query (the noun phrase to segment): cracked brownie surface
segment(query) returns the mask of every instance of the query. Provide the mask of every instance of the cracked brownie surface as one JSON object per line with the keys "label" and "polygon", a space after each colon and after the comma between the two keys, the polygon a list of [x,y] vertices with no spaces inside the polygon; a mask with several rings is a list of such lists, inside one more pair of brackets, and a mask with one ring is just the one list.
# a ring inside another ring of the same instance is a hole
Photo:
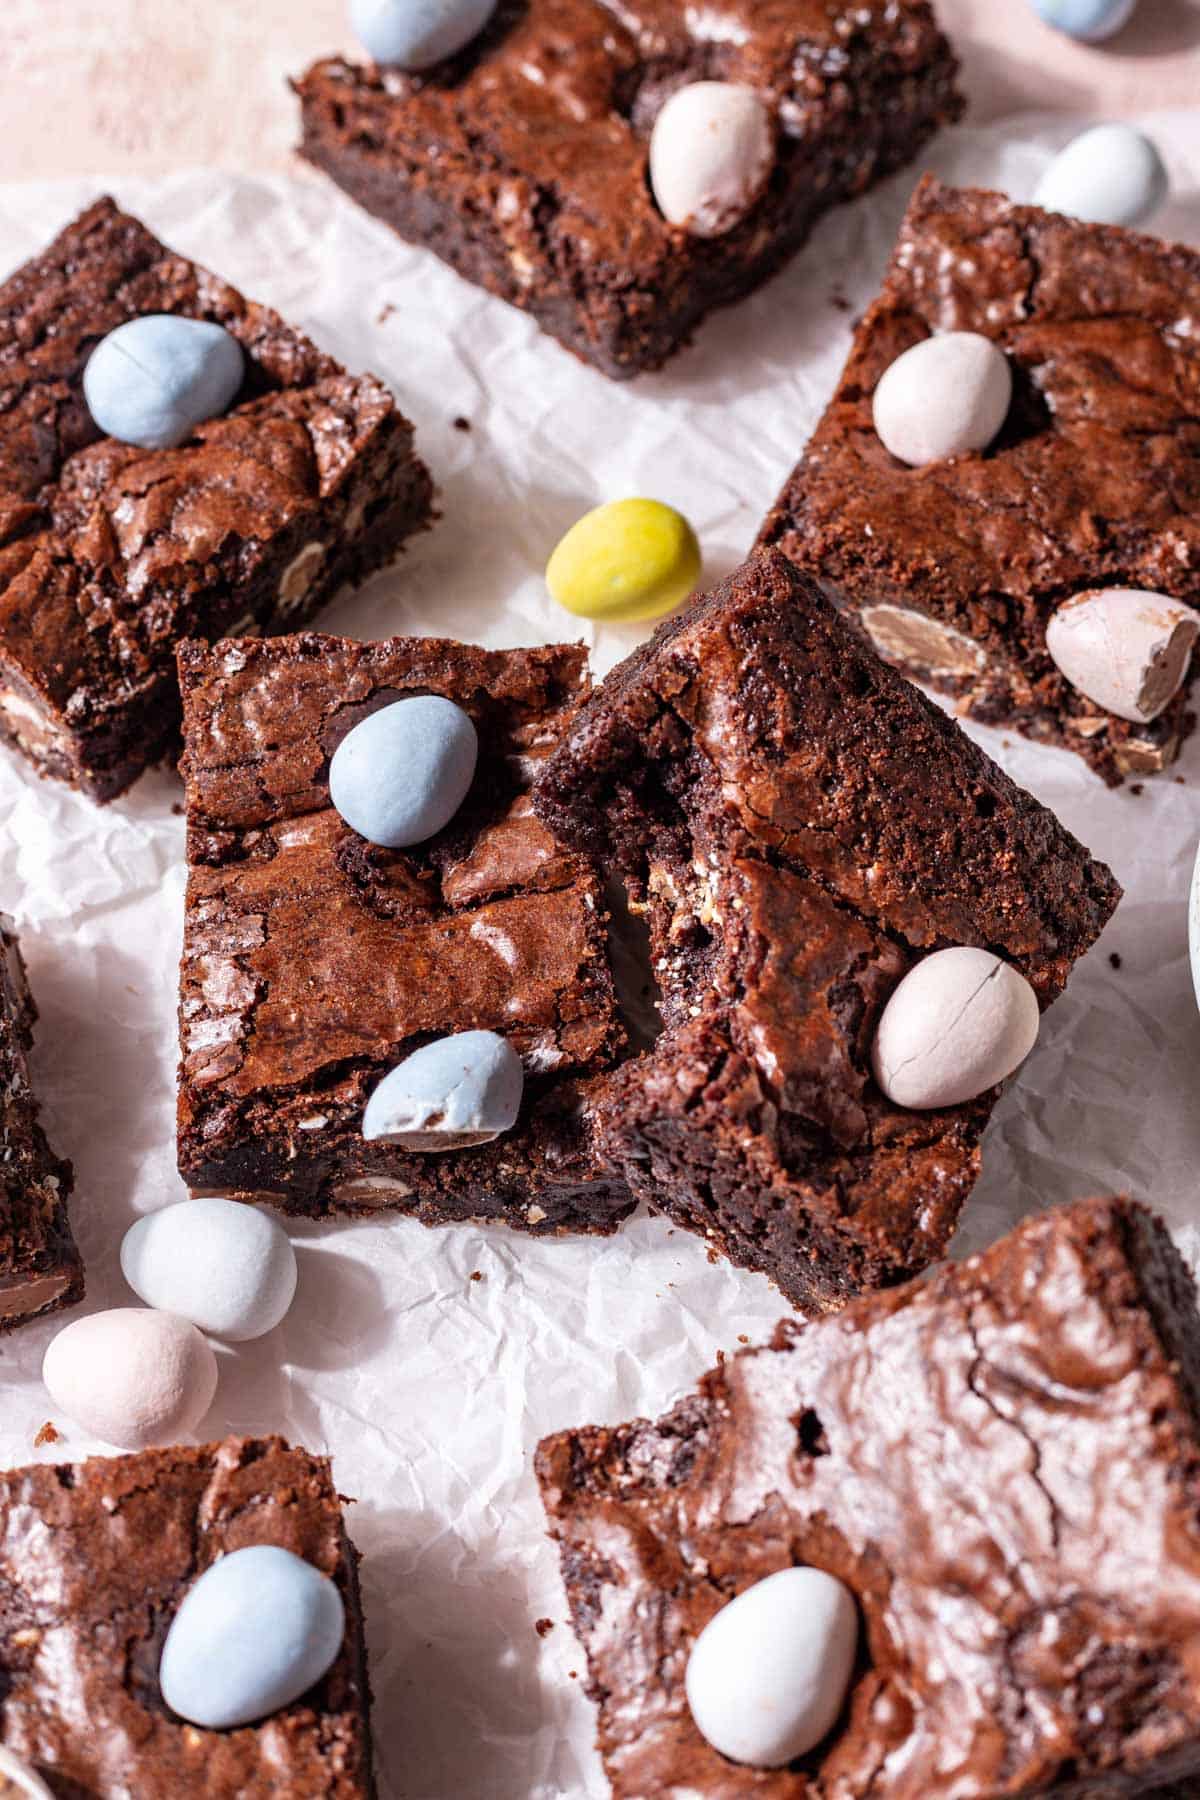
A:
{"label": "cracked brownie surface", "polygon": [[666,1031],[648,1054],[617,1071],[598,1107],[603,1147],[637,1194],[744,1265],[768,1273],[797,1306],[835,1307],[858,1289],[902,1280],[942,1254],[979,1167],[978,1142],[1000,1090],[953,1109],[913,1113],[886,1100],[870,1071],[875,1024],[895,985],[924,953],[959,944],[987,947],[1016,965],[1048,1006],[1114,909],[1120,890],[1110,872],[907,681],[883,664],[786,558],[770,551],[665,626],[596,690],[537,779],[535,807],[562,840],[617,868],[647,920]]}
{"label": "cracked brownie surface", "polygon": [[[771,1346],[729,1357],[660,1421],[565,1432],[541,1443],[536,1468],[599,1713],[599,1743],[616,1800],[675,1794],[791,1800],[984,1800],[1052,1794],[1076,1799],[1143,1792],[1200,1774],[1200,1424],[1200,1333],[1193,1283],[1161,1223],[1142,1208],[1122,1200],[1086,1202],[1031,1220],[986,1253],[907,1288],[858,1301],[835,1319],[780,1327]],[[756,1582],[793,1564],[810,1564],[847,1582],[859,1603],[865,1636],[845,1713],[825,1743],[788,1768],[760,1771],[728,1762],[697,1733],[685,1699],[685,1666],[698,1634],[723,1604]]]}
{"label": "cracked brownie surface", "polygon": [[[70,1465],[43,1465],[0,1473],[0,1740],[35,1768],[55,1794],[112,1800],[178,1800],[185,1794],[227,1800],[276,1800],[279,1795],[368,1800],[374,1794],[368,1721],[369,1696],[355,1550],[346,1533],[328,1461],[275,1439],[232,1439],[202,1447],[177,1447]],[[263,1543],[286,1548],[336,1581],[346,1607],[346,1637],[338,1660],[314,1689],[257,1725],[217,1733],[184,1722],[169,1710],[158,1687],[158,1666],[167,1630],[187,1590],[221,1555]]]}
{"label": "cracked brownie surface", "polygon": [[83,1300],[84,1272],[69,1226],[68,1203],[73,1187],[72,1165],[53,1155],[39,1122],[39,1110],[31,1085],[27,1060],[37,1016],[12,918],[0,912],[0,1132],[4,1154],[0,1168],[0,1334]]}
{"label": "cracked brownie surface", "polygon": [[[459,56],[421,76],[333,59],[318,63],[296,84],[302,107],[303,153],[364,206],[478,284],[532,313],[540,326],[611,377],[625,377],[664,363],[708,312],[751,291],[792,256],[821,214],[914,157],[934,131],[960,114],[955,58],[924,0],[724,0],[698,8],[678,0],[502,0],[488,29]],[[647,172],[649,134],[662,103],[681,85],[701,79],[745,83],[760,91],[778,121],[778,156],[770,188],[735,229],[705,241],[667,223],[653,202]]]}
{"label": "cracked brownie surface", "polygon": [[[583,697],[586,659],[579,646],[490,652],[447,641],[400,639],[368,644],[311,634],[182,647],[189,860],[181,1002],[180,1169],[193,1187],[246,1194],[308,1214],[400,1207],[431,1223],[484,1215],[543,1232],[565,1227],[610,1230],[632,1204],[621,1182],[595,1156],[590,1080],[625,1048],[610,975],[601,882],[589,860],[558,845],[531,809],[529,784]],[[428,843],[404,852],[371,847],[343,822],[330,803],[327,768],[338,743],[362,717],[406,693],[438,693],[466,709],[480,735],[476,783],[455,820]],[[362,1111],[373,1086],[405,1055],[431,1039],[476,1028],[503,1033],[523,1059],[527,1087],[516,1128],[479,1148],[424,1155],[362,1138]]]}
{"label": "cracked brownie surface", "polygon": [[[0,734],[39,768],[104,801],[177,746],[179,710],[173,655],[181,638],[294,625],[394,553],[431,515],[429,474],[413,452],[413,431],[381,381],[350,375],[272,312],[163,246],[145,227],[102,199],[0,287]],[[241,343],[247,364],[244,386],[228,413],[202,425],[179,448],[147,452],[100,435],[81,393],[84,367],[99,339],[134,316],[173,312],[221,324]]]}
{"label": "cracked brownie surface", "polygon": [[[909,673],[957,696],[962,712],[1077,751],[1108,781],[1160,769],[1174,758],[1188,717],[1183,692],[1152,724],[1133,724],[1108,714],[1065,682],[1046,650],[1046,623],[1062,600],[1096,587],[1145,587],[1200,606],[1200,256],[1194,250],[1118,229],[1080,223],[982,191],[951,189],[927,178],[912,201],[881,293],[861,322],[835,397],[762,530],[761,542],[782,548],[870,636],[879,652]],[[1016,396],[1005,428],[991,449],[914,470],[890,456],[874,432],[871,403],[879,379],[895,357],[930,334],[951,330],[979,332],[1002,346],[1013,370]]]}

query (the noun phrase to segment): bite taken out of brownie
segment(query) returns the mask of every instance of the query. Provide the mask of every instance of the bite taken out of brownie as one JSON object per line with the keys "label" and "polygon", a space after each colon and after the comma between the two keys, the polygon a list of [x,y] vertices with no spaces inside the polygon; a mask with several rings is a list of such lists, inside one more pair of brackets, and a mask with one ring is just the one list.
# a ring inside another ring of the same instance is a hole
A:
{"label": "bite taken out of brownie", "polygon": [[[193,1188],[264,1200],[286,1211],[314,1216],[395,1208],[434,1223],[489,1216],[532,1231],[611,1230],[633,1204],[620,1178],[600,1162],[595,1145],[593,1080],[620,1055],[625,1042],[610,975],[603,884],[589,859],[560,847],[533,813],[528,792],[535,771],[556,744],[585,693],[585,654],[579,646],[493,652],[441,640],[395,639],[372,644],[310,634],[182,647],[189,869],[181,986],[180,1171]],[[458,814],[439,834],[412,851],[374,848],[345,823],[330,803],[329,759],[350,730],[370,714],[408,694],[441,695],[466,711],[480,736],[476,778]],[[520,1055],[526,1081],[516,1126],[486,1145],[427,1153],[363,1135],[363,1107],[384,1076],[425,1043],[474,1030],[499,1033]]]}
{"label": "bite taken out of brownie", "polygon": [[[664,364],[708,313],[751,292],[792,257],[823,213],[914,158],[935,131],[961,114],[956,61],[926,0],[740,0],[700,7],[673,0],[502,0],[485,31],[460,54],[418,75],[337,58],[318,62],[295,84],[302,110],[302,153],[360,203],[414,243],[427,246],[466,278],[533,315],[540,327],[612,378],[624,378]],[[668,97],[698,80],[738,84],[756,90],[773,116],[777,155],[767,189],[732,228],[708,239],[669,223],[655,204],[647,173],[650,130]]]}
{"label": "bite taken out of brownie", "polygon": [[[1156,1791],[1194,1795],[1200,1782],[1200,1329],[1193,1283],[1162,1224],[1141,1207],[1122,1200],[1084,1202],[1031,1220],[983,1254],[903,1289],[862,1298],[834,1319],[781,1326],[770,1346],[728,1357],[659,1421],[563,1432],[540,1445],[536,1468],[599,1715],[599,1742],[615,1800],[674,1794],[725,1800],[1027,1800],[1048,1794],[1078,1800]],[[700,1735],[684,1685],[696,1639],[727,1603],[769,1577],[801,1565],[844,1582],[859,1612],[859,1649],[844,1707],[831,1731],[798,1761],[771,1769],[732,1762]]]}
{"label": "bite taken out of brownie", "polygon": [[636,908],[646,912],[666,1029],[650,1051],[614,1075],[598,1110],[603,1148],[637,1194],[744,1266],[768,1273],[796,1306],[819,1310],[918,1272],[942,1254],[979,1168],[979,1141],[1000,1089],[953,1107],[914,1112],[887,1099],[872,1076],[871,1045],[884,1005],[902,978],[929,952],[954,946],[978,946],[1013,964],[1048,1006],[1114,909],[1120,891],[1110,872],[906,680],[888,667],[781,554],[765,553],[664,627],[596,690],[537,779],[535,808],[562,840],[619,870]]}
{"label": "bite taken out of brownie", "polygon": [[[106,802],[125,790],[144,769],[177,750],[180,709],[174,657],[182,638],[295,628],[341,588],[389,560],[431,517],[431,479],[413,449],[413,430],[380,380],[350,374],[272,312],[171,250],[109,200],[97,201],[45,250],[0,285],[0,735],[38,769]],[[169,313],[222,325],[238,342],[246,360],[243,387],[226,413],[201,425],[175,449],[146,450],[103,436],[85,403],[82,375],[92,351],[106,335],[134,318]]]}
{"label": "bite taken out of brownie", "polygon": [[[856,329],[850,356],[831,403],[763,528],[760,543],[778,547],[808,572],[889,662],[955,696],[962,713],[1077,752],[1109,783],[1160,769],[1173,760],[1189,720],[1185,690],[1148,724],[1117,717],[1070,685],[1047,651],[1047,626],[1060,603],[1098,588],[1150,590],[1200,608],[1200,378],[1195,343],[1200,252],[1155,238],[1015,205],[997,193],[951,189],[929,178],[916,191],[879,296]],[[873,396],[883,374],[899,355],[932,335],[952,331],[979,333],[1003,349],[1014,377],[1014,400],[1000,437],[986,450],[912,469],[887,452],[874,427]]]}

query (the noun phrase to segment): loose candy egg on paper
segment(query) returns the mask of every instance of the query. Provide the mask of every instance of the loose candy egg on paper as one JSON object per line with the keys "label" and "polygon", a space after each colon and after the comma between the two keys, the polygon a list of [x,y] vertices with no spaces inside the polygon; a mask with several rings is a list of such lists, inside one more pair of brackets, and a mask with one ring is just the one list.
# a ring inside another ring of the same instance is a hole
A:
{"label": "loose candy egg on paper", "polygon": [[90,356],[83,377],[84,395],[95,423],[108,437],[149,450],[175,447],[187,439],[200,424],[222,415],[236,396],[244,378],[244,356],[238,341],[218,323],[159,313],[129,320],[102,339]]}
{"label": "loose candy egg on paper", "polygon": [[1087,43],[1099,42],[1113,36],[1125,26],[1133,15],[1139,0],[1032,0],[1033,10],[1044,22],[1071,37]]}
{"label": "loose candy egg on paper", "polygon": [[498,0],[351,0],[350,15],[354,34],[376,63],[416,73],[425,70],[458,53],[482,31],[494,12]]}
{"label": "loose candy egg on paper", "polygon": [[633,498],[606,503],[583,516],[562,539],[547,564],[546,581],[552,597],[573,615],[611,623],[644,621],[666,616],[692,595],[700,579],[701,555],[696,535],[687,520],[673,508],[656,500]]}
{"label": "loose candy egg on paper", "polygon": [[988,448],[1003,427],[1011,404],[1013,388],[1011,368],[1002,350],[988,338],[973,332],[954,331],[932,336],[910,347],[892,362],[877,383],[873,401],[875,431],[891,454],[911,466],[919,467]]}
{"label": "loose candy egg on paper", "polygon": [[178,1716],[206,1729],[223,1730],[261,1720],[295,1701],[326,1674],[339,1655],[345,1631],[344,1603],[334,1582],[283,1546],[254,1545],[231,1552],[209,1566],[185,1594],[168,1631],[160,1662],[159,1679],[164,1701]]}
{"label": "loose candy egg on paper", "polygon": [[289,1238],[276,1219],[255,1207],[216,1196],[183,1201],[140,1219],[127,1231],[121,1247],[121,1268],[128,1283],[148,1306],[180,1315],[205,1332],[233,1343],[253,1339],[271,1330],[286,1316],[298,1283],[296,1257]]}
{"label": "loose candy egg on paper", "polygon": [[652,132],[649,153],[650,186],[666,221],[698,237],[711,238],[725,234],[741,220],[765,190],[775,161],[775,133],[770,113],[758,93],[748,86],[718,81],[696,81],[676,90],[661,107]]}
{"label": "loose candy egg on paper", "polygon": [[1040,1012],[1036,994],[1027,979],[1015,968],[989,951],[973,947],[953,947],[929,955],[916,964],[894,990],[880,1018],[873,1049],[873,1068],[880,1088],[895,1104],[918,1111],[956,1106],[980,1095],[1012,1074],[1032,1051],[1039,1032]]}
{"label": "loose candy egg on paper", "polygon": [[331,802],[346,823],[372,844],[402,849],[427,841],[445,827],[460,810],[474,779],[478,755],[478,735],[471,719],[456,703],[435,694],[402,699],[362,719],[345,737],[331,759],[329,782]]}
{"label": "loose candy egg on paper", "polygon": [[1166,708],[1183,683],[1200,630],[1200,612],[1182,602],[1152,591],[1114,588],[1086,591],[1059,605],[1046,627],[1047,651],[1067,681],[1085,697],[1120,718],[1137,723],[1149,723]]}
{"label": "loose candy egg on paper", "polygon": [[86,1432],[125,1450],[171,1443],[192,1433],[212,1404],[218,1377],[216,1358],[207,1341],[190,1322],[174,1314],[141,1308],[119,1308],[78,1319],[59,1332],[49,1345],[43,1363],[43,1381],[55,1404]]}
{"label": "loose candy egg on paper", "polygon": [[470,1031],[433,1041],[413,1053],[388,1074],[373,1091],[363,1115],[363,1137],[369,1141],[382,1140],[411,1151],[436,1152],[480,1146],[511,1130],[519,1115],[524,1083],[523,1064],[506,1039],[490,1031]]}
{"label": "loose candy egg on paper", "polygon": [[1107,124],[1086,131],[1066,146],[1045,171],[1033,197],[1038,206],[1085,222],[1134,228],[1146,223],[1162,208],[1169,191],[1169,177],[1157,147],[1143,133],[1126,124]]}

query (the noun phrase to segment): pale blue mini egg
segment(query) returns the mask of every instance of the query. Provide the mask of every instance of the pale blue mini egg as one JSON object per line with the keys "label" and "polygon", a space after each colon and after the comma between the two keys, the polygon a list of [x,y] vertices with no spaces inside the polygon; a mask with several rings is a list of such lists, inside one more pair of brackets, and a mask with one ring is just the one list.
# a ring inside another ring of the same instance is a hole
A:
{"label": "pale blue mini egg", "polygon": [[226,412],[244,378],[244,356],[238,341],[219,324],[161,313],[133,319],[111,332],[97,345],[86,366],[83,380],[84,396],[95,423],[108,437],[149,450],[175,447],[188,438],[197,426]]}
{"label": "pale blue mini egg", "polygon": [[1093,127],[1071,141],[1046,169],[1034,193],[1035,204],[1084,222],[1133,228],[1146,225],[1163,206],[1169,195],[1169,175],[1155,143],[1133,126],[1119,122]]}
{"label": "pale blue mini egg", "polygon": [[1043,21],[1071,37],[1086,42],[1098,42],[1113,36],[1127,24],[1136,9],[1137,0],[1032,0],[1033,10]]}
{"label": "pale blue mini egg", "polygon": [[519,1114],[525,1078],[521,1060],[504,1037],[489,1031],[470,1031],[433,1041],[410,1055],[384,1078],[370,1096],[363,1118],[363,1137],[369,1141],[382,1140],[412,1151],[435,1152],[467,1148],[491,1141],[513,1128]]}
{"label": "pale blue mini egg", "polygon": [[344,1604],[335,1583],[287,1548],[258,1544],[229,1553],[210,1566],[187,1591],[168,1630],[158,1676],[164,1701],[178,1716],[205,1729],[222,1730],[258,1721],[294,1702],[326,1674],[339,1655],[345,1631]]}
{"label": "pale blue mini egg", "polygon": [[458,53],[484,28],[495,10],[496,0],[351,0],[350,12],[353,31],[375,62],[413,72],[424,70]]}
{"label": "pale blue mini egg", "polygon": [[350,731],[334,753],[329,772],[330,800],[345,822],[371,843],[390,848],[403,848],[422,843],[444,828],[461,808],[474,778],[478,754],[478,738],[472,719],[453,702],[434,694],[402,699],[366,717]]}

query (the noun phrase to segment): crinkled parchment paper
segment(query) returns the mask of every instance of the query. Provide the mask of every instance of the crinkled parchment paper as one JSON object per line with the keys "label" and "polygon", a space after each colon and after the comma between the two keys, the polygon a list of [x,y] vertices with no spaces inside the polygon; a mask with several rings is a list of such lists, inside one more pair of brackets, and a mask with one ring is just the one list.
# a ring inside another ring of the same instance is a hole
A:
{"label": "crinkled parchment paper", "polygon": [[[535,1242],[497,1228],[428,1231],[401,1219],[297,1231],[302,1283],[290,1319],[264,1340],[220,1353],[222,1382],[204,1434],[281,1432],[332,1455],[362,1551],[383,1794],[394,1800],[539,1800],[604,1794],[582,1673],[529,1467],[533,1445],[549,1429],[660,1411],[726,1348],[764,1337],[785,1307],[765,1280],[709,1264],[702,1242],[641,1217],[610,1241]],[[618,388],[540,337],[529,322],[400,242],[314,176],[262,182],[203,172],[120,184],[117,197],[177,246],[278,308],[354,369],[370,367],[393,383],[441,487],[444,520],[393,568],[328,612],[328,627],[366,637],[412,631],[513,646],[573,635],[575,624],[547,602],[540,573],[561,531],[594,502],[632,492],[661,496],[695,521],[714,577],[738,562],[817,417],[847,350],[851,318],[874,291],[915,175],[912,171],[822,224],[806,254],[762,294],[715,319],[666,373]],[[980,730],[985,747],[1116,868],[1129,893],[1117,918],[1047,1019],[1040,1046],[995,1114],[961,1244],[978,1248],[1026,1211],[1092,1192],[1128,1189],[1166,1211],[1191,1253],[1200,1252],[1200,1023],[1187,974],[1186,890],[1200,824],[1200,738],[1174,773],[1111,795],[1072,757]],[[118,805],[99,811],[0,754],[0,902],[18,916],[41,1016],[34,1066],[53,1142],[77,1165],[76,1215],[93,1309],[131,1302],[117,1266],[120,1237],[134,1217],[184,1195],[174,1169],[175,976],[181,913],[183,830],[175,779],[155,774]],[[949,179],[987,181],[1025,198],[1070,125],[1045,119],[944,137],[927,161]],[[63,1443],[34,1452],[33,1437],[52,1411],[38,1375],[53,1323],[0,1340],[0,1457],[11,1464],[99,1450],[62,1419]],[[0,188],[0,267],[15,266],[103,187],[81,183]],[[1179,195],[1162,228],[1200,238],[1200,116],[1147,120],[1168,154]],[[595,644],[602,669],[631,647],[634,634],[606,630]]]}

